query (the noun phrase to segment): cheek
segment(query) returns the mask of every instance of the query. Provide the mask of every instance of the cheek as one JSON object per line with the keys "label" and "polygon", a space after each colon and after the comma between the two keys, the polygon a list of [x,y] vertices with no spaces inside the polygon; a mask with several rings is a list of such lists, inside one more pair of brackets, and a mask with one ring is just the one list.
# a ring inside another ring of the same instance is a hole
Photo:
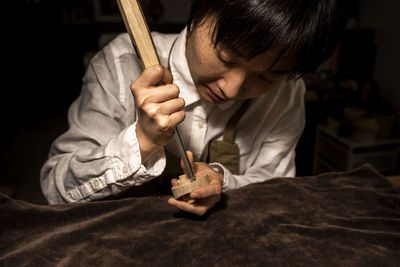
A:
{"label": "cheek", "polygon": [[221,75],[219,74],[221,67],[209,56],[211,55],[199,55],[198,60],[198,65],[196,66],[195,67],[197,71],[198,77],[204,82],[209,82],[214,81]]}

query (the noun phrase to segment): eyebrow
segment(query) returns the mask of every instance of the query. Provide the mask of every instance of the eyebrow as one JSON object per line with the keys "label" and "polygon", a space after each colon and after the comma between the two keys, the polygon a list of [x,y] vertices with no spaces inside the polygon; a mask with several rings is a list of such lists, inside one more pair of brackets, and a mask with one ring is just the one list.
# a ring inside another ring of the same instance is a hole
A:
{"label": "eyebrow", "polygon": [[[281,52],[278,56],[273,63],[266,71],[267,72],[268,72],[275,75],[288,75],[292,73],[292,70],[288,69],[274,69],[279,62],[282,58],[283,57],[283,53],[281,50]],[[287,61],[285,62],[286,64],[284,65],[289,64]]]}
{"label": "eyebrow", "polygon": [[[273,62],[275,63],[269,67],[269,68],[262,72],[264,72],[269,73],[275,75],[288,75],[293,71],[289,70],[281,69],[274,70],[270,69],[273,68],[277,62]],[[218,57],[223,61],[227,63],[231,64],[231,62],[227,61],[228,60],[223,57],[222,58],[221,51],[223,49],[216,47],[218,46],[214,46],[215,49],[214,49]],[[234,54],[234,56],[236,56],[240,57],[236,52],[232,51]]]}

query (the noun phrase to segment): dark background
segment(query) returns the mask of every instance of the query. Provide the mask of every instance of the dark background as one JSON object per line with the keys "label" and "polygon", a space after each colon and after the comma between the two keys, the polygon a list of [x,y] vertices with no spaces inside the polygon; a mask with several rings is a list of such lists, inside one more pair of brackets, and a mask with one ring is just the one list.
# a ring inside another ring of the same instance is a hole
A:
{"label": "dark background", "polygon": [[[126,31],[113,0],[68,0],[53,1],[47,0],[14,1],[2,10],[5,29],[3,33],[3,66],[2,101],[0,109],[2,128],[0,150],[0,190],[14,197],[34,203],[45,204],[45,200],[40,191],[40,169],[46,159],[52,141],[67,129],[67,109],[74,99],[79,95],[81,83],[88,61],[111,37]],[[397,121],[398,84],[381,86],[384,82],[390,80],[379,74],[387,74],[386,66],[394,66],[393,61],[399,62],[398,54],[384,57],[378,52],[386,49],[387,45],[398,40],[397,32],[384,24],[392,8],[384,8],[378,17],[374,5],[368,0],[354,1],[352,7],[352,19],[340,50],[336,51],[330,62],[314,74],[306,78],[308,89],[306,97],[307,125],[298,147],[296,160],[299,176],[312,175],[316,130],[317,125],[326,123],[328,118],[341,116],[345,107],[359,107],[376,113],[394,115]],[[143,0],[142,4],[149,23],[150,29],[162,32],[179,32],[184,26],[187,13],[187,1],[169,1]],[[390,137],[398,136],[396,120],[390,128]],[[351,135],[351,128],[341,127],[343,134]],[[375,14],[372,20],[369,14]]]}

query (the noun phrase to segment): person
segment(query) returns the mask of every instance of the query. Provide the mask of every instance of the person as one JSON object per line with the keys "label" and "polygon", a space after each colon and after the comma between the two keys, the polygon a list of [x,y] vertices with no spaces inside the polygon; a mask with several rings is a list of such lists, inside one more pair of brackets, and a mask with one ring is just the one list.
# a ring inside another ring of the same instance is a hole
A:
{"label": "person", "polygon": [[[101,50],[92,60],[83,79],[81,94],[72,104],[68,113],[69,129],[53,142],[48,158],[41,170],[41,188],[50,204],[90,201],[118,197],[131,190],[151,185],[166,173],[168,168],[177,169],[182,173],[186,169],[172,158],[178,158],[178,148],[172,137],[178,125],[196,175],[209,175],[210,184],[193,191],[190,196],[198,201],[193,204],[169,198],[168,203],[186,212],[202,215],[209,211],[221,198],[221,193],[276,177],[295,177],[295,148],[305,124],[303,98],[305,86],[302,76],[313,70],[332,53],[345,26],[343,0],[193,0],[187,26],[178,34],[151,33],[162,64],[145,69],[142,73],[132,44],[127,33],[121,34]],[[176,176],[166,176],[172,184],[176,184]]]}

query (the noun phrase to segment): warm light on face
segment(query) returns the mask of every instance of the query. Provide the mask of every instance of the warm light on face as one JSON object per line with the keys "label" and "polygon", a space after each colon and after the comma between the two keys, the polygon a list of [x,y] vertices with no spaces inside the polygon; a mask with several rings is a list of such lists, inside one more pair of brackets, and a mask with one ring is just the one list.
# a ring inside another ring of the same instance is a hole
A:
{"label": "warm light on face", "polygon": [[196,87],[202,98],[209,102],[219,104],[223,103],[230,100],[240,100],[250,98],[254,98],[265,93],[286,78],[286,74],[274,72],[279,66],[279,62],[274,65],[276,59],[280,50],[274,49],[263,53],[249,60],[243,58],[238,56],[231,50],[219,44],[215,47],[212,38],[210,29],[213,27],[212,20],[208,19],[201,23],[197,28],[193,29],[188,37],[186,47],[186,55],[188,62],[190,71]]}

